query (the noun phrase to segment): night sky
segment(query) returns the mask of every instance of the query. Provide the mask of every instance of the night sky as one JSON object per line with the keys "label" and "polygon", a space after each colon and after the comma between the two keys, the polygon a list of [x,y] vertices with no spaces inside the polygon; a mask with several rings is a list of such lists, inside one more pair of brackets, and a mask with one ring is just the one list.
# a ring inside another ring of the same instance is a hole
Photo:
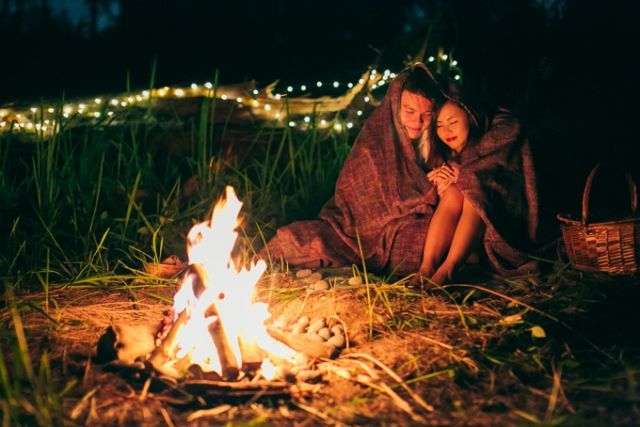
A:
{"label": "night sky", "polygon": [[[346,1],[328,0],[320,2],[293,0],[262,1],[242,0],[230,2],[199,0],[0,0],[0,34],[5,49],[0,70],[0,105],[13,100],[87,96],[125,91],[128,79],[132,89],[148,87],[152,61],[157,58],[157,85],[184,85],[211,80],[218,68],[222,85],[255,79],[263,86],[279,78],[283,84],[299,84],[317,80],[354,79],[377,60],[379,68],[401,69],[405,60],[416,54],[425,41],[428,55],[441,46],[459,60],[464,72],[464,86],[486,101],[508,107],[520,117],[527,130],[537,159],[543,203],[549,216],[560,210],[578,205],[585,176],[597,161],[608,160],[625,165],[639,179],[636,156],[640,123],[637,117],[638,84],[633,62],[637,53],[639,2],[620,0],[604,2],[573,0],[454,0]],[[620,185],[606,181],[605,188]],[[92,22],[91,5],[96,7]]]}

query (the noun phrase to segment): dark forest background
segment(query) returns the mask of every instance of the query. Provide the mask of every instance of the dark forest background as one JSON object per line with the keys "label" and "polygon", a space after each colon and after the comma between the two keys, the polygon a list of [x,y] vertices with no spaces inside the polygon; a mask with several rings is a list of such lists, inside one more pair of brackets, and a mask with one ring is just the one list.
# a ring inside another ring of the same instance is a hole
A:
{"label": "dark forest background", "polygon": [[[3,43],[0,70],[0,105],[16,100],[86,96],[147,87],[152,63],[157,57],[157,86],[210,81],[218,68],[222,85],[254,79],[262,86],[276,79],[293,84],[318,80],[353,79],[372,63],[396,71],[424,45],[430,55],[440,46],[457,58],[464,71],[464,86],[487,100],[512,108],[525,124],[536,157],[543,217],[552,230],[556,212],[578,209],[586,175],[597,162],[607,160],[624,165],[639,179],[636,149],[639,134],[637,73],[634,65],[637,48],[640,7],[636,1],[528,0],[401,0],[393,2],[376,0],[330,1],[317,2],[296,0],[259,1],[163,0],[84,0],[61,2],[53,0],[0,0],[0,39]],[[614,172],[603,174],[594,187],[594,205],[599,209],[624,209],[628,198],[623,180]],[[62,4],[73,5],[63,13]]]}

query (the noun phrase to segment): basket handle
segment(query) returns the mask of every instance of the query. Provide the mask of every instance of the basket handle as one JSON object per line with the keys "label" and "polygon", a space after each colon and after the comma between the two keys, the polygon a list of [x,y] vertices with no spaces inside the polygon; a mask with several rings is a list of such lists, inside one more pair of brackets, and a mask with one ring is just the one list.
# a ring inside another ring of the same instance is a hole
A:
{"label": "basket handle", "polygon": [[[592,170],[588,176],[586,181],[582,199],[582,221],[583,225],[587,225],[588,215],[588,209],[589,205],[591,188],[593,179],[603,163],[598,163]],[[630,204],[631,212],[634,213],[637,211],[637,191],[636,184],[631,175],[622,165],[618,165],[624,174],[628,184],[630,199]]]}

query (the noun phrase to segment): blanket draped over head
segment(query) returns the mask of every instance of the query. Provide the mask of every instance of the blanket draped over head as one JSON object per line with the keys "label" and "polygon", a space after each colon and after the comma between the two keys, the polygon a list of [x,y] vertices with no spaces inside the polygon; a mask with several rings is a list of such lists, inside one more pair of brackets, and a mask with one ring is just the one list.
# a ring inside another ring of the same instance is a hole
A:
{"label": "blanket draped over head", "polygon": [[[337,179],[334,196],[324,205],[317,220],[295,222],[280,228],[262,253],[275,259],[284,258],[291,266],[311,268],[360,264],[363,258],[369,269],[397,274],[415,273],[419,269],[430,221],[439,200],[435,188],[428,180],[415,142],[410,139],[399,120],[400,97],[408,71],[399,74],[390,85],[385,98],[365,123]],[[499,113],[488,119],[488,129],[477,143],[465,149],[459,159],[461,166],[460,176],[456,185],[477,210],[486,225],[482,247],[492,268],[502,274],[534,270],[534,266],[522,251],[529,249],[537,228],[537,197],[534,171],[528,144],[521,136],[518,122],[508,113]],[[416,66],[433,78],[422,64]],[[426,163],[432,165],[438,161],[433,157]]]}

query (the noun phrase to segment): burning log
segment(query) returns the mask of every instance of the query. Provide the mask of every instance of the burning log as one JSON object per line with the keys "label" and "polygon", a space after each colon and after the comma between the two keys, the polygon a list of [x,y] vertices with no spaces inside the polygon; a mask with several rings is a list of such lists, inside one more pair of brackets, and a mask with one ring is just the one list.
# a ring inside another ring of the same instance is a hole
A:
{"label": "burning log", "polygon": [[291,348],[312,358],[322,357],[327,358],[331,358],[333,354],[337,351],[336,347],[307,337],[308,336],[289,333],[283,331],[275,328],[267,327],[267,332],[275,339],[285,344]]}
{"label": "burning log", "polygon": [[173,323],[161,343],[156,347],[147,360],[156,370],[161,371],[166,363],[175,360],[177,344],[177,338],[180,331],[186,324],[189,316],[186,310],[183,310],[178,317]]}
{"label": "burning log", "polygon": [[238,337],[238,342],[241,355],[242,365],[242,370],[245,372],[255,372],[261,367],[264,357],[263,352],[253,340],[248,342],[240,337]]}
{"label": "burning log", "polygon": [[217,317],[209,326],[209,331],[217,350],[222,372],[222,376],[227,379],[235,379],[238,377],[239,373],[238,365],[232,348],[229,343],[221,318]]}

